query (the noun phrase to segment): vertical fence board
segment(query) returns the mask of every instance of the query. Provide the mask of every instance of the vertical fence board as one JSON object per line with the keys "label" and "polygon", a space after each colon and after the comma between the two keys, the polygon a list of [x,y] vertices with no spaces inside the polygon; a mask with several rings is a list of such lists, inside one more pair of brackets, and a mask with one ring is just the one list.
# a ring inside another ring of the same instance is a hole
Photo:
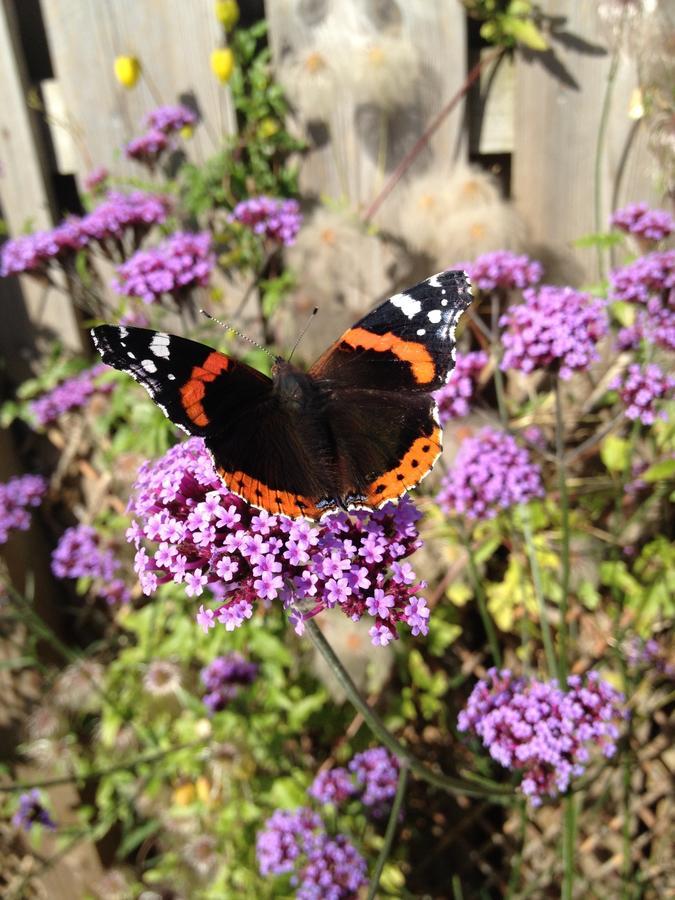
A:
{"label": "vertical fence board", "polygon": [[[202,161],[218,147],[220,134],[234,131],[234,113],[228,88],[218,82],[210,69],[210,52],[224,43],[223,31],[215,18],[212,0],[194,0],[188,3],[171,3],[166,0],[49,0],[43,7],[55,76],[59,80],[68,118],[66,125],[71,131],[78,148],[80,161],[78,171],[80,177],[96,165],[114,166],[115,173],[139,177],[143,171],[137,164],[125,160],[121,152],[123,145],[143,131],[143,120],[148,111],[157,105],[174,103],[190,98],[199,110],[202,120],[192,140],[187,142],[187,153],[197,161]],[[133,90],[122,87],[114,77],[113,62],[118,55],[135,56],[141,61],[143,75]]]}
{"label": "vertical fence board", "polygon": [[[595,231],[594,204],[596,147],[611,60],[599,25],[595,4],[571,4],[565,0],[547,0],[542,5],[545,14],[566,18],[564,31],[587,43],[585,48],[578,40],[563,43],[553,40],[556,56],[576,83],[575,87],[554,76],[538,62],[529,61],[519,54],[516,66],[516,120],[513,166],[513,189],[515,200],[537,239],[549,244],[554,253],[570,253],[583,267],[585,277],[597,278],[596,257],[592,251],[571,249],[573,239]],[[655,167],[645,148],[644,140],[633,140],[624,161],[625,151],[635,123],[628,116],[630,95],[637,82],[634,60],[622,55],[611,98],[599,180],[601,200],[599,229],[607,230],[612,205],[640,199],[658,201]]]}
{"label": "vertical fence board", "polygon": [[[3,162],[0,177],[0,201],[3,215],[11,235],[16,235],[26,228],[49,228],[52,224],[52,197],[46,171],[46,156],[34,116],[27,106],[27,96],[30,86],[21,52],[11,0],[2,0],[0,7],[0,83],[2,87],[2,102],[0,106],[0,156]],[[58,336],[64,344],[73,348],[81,346],[75,319],[68,298],[53,290],[47,290],[28,277],[22,277],[18,283],[13,279],[0,281],[0,300],[3,306],[3,327],[0,331],[0,347],[7,359],[10,372],[23,368],[17,358],[24,349],[28,354],[34,342],[36,331]]]}

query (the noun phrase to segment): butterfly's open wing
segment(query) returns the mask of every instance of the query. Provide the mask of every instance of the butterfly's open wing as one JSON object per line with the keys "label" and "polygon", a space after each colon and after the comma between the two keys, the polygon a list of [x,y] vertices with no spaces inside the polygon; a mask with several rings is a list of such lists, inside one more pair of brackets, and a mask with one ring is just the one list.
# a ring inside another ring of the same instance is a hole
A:
{"label": "butterfly's open wing", "polygon": [[445,383],[454,365],[456,324],[471,302],[470,282],[464,272],[452,271],[438,274],[386,301],[341,336],[312,367],[309,374],[317,381],[325,399],[325,411],[335,445],[339,466],[342,498],[349,505],[379,506],[388,500],[397,498],[424,478],[440,454],[442,437],[435,401],[431,394]]}
{"label": "butterfly's open wing", "polygon": [[128,373],[144,387],[170,420],[189,434],[206,437],[223,428],[228,428],[245,413],[255,415],[254,408],[268,401],[272,393],[272,380],[251,367],[202,344],[176,336],[141,328],[101,325],[92,330],[93,339],[105,363]]}

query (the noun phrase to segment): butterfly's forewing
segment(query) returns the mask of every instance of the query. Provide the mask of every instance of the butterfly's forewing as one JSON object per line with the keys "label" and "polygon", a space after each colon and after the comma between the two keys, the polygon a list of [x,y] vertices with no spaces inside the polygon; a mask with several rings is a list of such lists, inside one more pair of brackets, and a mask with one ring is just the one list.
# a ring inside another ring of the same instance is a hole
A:
{"label": "butterfly's forewing", "polygon": [[471,303],[470,282],[464,273],[455,271],[438,274],[386,301],[342,335],[312,367],[309,374],[316,380],[325,396],[325,411],[335,443],[340,466],[342,495],[353,505],[379,506],[419,483],[430,470],[440,453],[442,436],[435,402],[431,394],[445,383],[454,365],[456,323]]}

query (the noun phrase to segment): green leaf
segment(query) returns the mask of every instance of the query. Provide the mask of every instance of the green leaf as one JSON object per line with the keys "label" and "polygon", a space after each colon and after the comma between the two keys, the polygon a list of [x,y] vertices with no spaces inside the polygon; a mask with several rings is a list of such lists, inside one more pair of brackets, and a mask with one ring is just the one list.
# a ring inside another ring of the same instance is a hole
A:
{"label": "green leaf", "polygon": [[533,50],[542,52],[549,49],[549,45],[544,36],[534,22],[530,19],[524,19],[507,16],[503,22],[503,28],[506,33],[512,35],[517,41]]}
{"label": "green leaf", "polygon": [[616,435],[609,434],[602,442],[600,446],[600,456],[606,468],[611,472],[622,472],[627,470],[630,465],[632,453],[631,442]]}
{"label": "green leaf", "polygon": [[668,480],[675,477],[675,457],[657,462],[650,467],[641,475],[641,479],[650,483],[664,480]]}
{"label": "green leaf", "polygon": [[139,846],[149,837],[154,834],[160,829],[161,823],[157,820],[153,819],[134,829],[123,838],[117,850],[117,855],[119,859],[123,859],[130,853]]}

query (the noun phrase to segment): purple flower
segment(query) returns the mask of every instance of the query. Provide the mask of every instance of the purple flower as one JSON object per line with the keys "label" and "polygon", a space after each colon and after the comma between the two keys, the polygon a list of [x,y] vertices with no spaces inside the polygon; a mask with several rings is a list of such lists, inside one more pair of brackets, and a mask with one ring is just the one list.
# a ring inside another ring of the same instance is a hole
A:
{"label": "purple flower", "polygon": [[509,670],[489,669],[486,679],[477,683],[458,719],[458,730],[478,736],[490,754],[500,765],[523,773],[520,790],[530,798],[533,805],[539,805],[543,797],[553,797],[567,790],[573,778],[584,773],[592,748],[597,746],[606,758],[615,754],[620,722],[625,717],[623,696],[592,672],[583,679],[577,676],[569,676],[565,691],[560,688],[557,681],[541,682],[533,679],[515,678]]}
{"label": "purple flower", "polygon": [[19,800],[19,806],[12,819],[12,824],[29,832],[35,824],[39,824],[51,830],[55,830],[56,826],[49,813],[42,803],[40,793],[37,789],[32,789],[30,792],[21,794]]}
{"label": "purple flower", "polygon": [[87,239],[97,241],[105,252],[114,257],[114,251],[128,232],[132,232],[134,246],[138,246],[142,237],[148,232],[153,225],[163,224],[166,219],[169,205],[167,197],[136,191],[126,194],[110,191],[104,200],[90,213],[81,220],[80,227]]}
{"label": "purple flower", "polygon": [[446,514],[466,515],[469,519],[482,520],[493,518],[501,511],[544,495],[541,472],[538,466],[531,461],[527,451],[519,446],[513,436],[488,427],[481,430],[476,436],[463,441],[451,470],[444,478],[437,502]]}
{"label": "purple flower", "polygon": [[478,379],[480,374],[488,362],[488,355],[483,351],[476,351],[463,354],[457,353],[455,367],[452,371],[446,384],[434,393],[434,397],[439,408],[439,415],[441,426],[445,425],[448,421],[468,415]]}
{"label": "purple flower", "polygon": [[616,377],[609,386],[611,390],[617,390],[620,398],[626,409],[626,416],[632,420],[638,420],[644,425],[652,425],[658,417],[667,418],[665,410],[658,411],[657,407],[662,401],[670,399],[675,387],[675,376],[665,374],[657,364],[649,364],[643,367],[634,363],[629,365],[626,371]]}
{"label": "purple flower", "polygon": [[93,169],[84,177],[83,182],[85,190],[94,193],[101,189],[105,184],[110,174],[107,168],[100,166]]}
{"label": "purple flower", "polygon": [[49,231],[40,231],[25,235],[6,241],[1,252],[0,275],[6,276],[25,272],[44,275],[51,261],[62,262],[73,257],[86,243],[87,239],[81,230],[82,219],[70,218]]}
{"label": "purple flower", "polygon": [[308,791],[309,795],[322,804],[332,804],[339,807],[343,802],[356,793],[356,788],[353,779],[348,770],[342,767],[334,767],[318,774],[314,780]]}
{"label": "purple flower", "polygon": [[89,578],[94,581],[97,595],[106,599],[109,603],[118,602],[127,602],[131,599],[129,591],[121,580],[115,576],[122,566],[110,547],[102,547],[100,536],[93,527],[81,524],[67,529],[61,537],[52,555],[51,566],[53,574],[59,578]]}
{"label": "purple flower", "polygon": [[645,309],[639,311],[633,325],[620,329],[617,335],[616,345],[618,350],[622,351],[638,349],[643,340],[669,351],[675,351],[675,310],[667,307],[654,306],[651,310]]}
{"label": "purple flower", "polygon": [[664,251],[651,253],[641,257],[630,264],[615,270],[610,275],[610,299],[643,304],[651,312],[656,312],[662,308],[675,306],[675,248]]}
{"label": "purple flower", "polygon": [[88,402],[94,393],[107,394],[114,388],[114,384],[110,382],[97,382],[98,377],[109,371],[105,364],[98,364],[72,377],[61,382],[57,386],[30,402],[29,406],[39,425],[44,426],[56,420],[64,413],[83,406]]}
{"label": "purple flower", "polygon": [[319,815],[308,808],[301,808],[295,811],[277,810],[265,823],[264,831],[259,832],[256,843],[256,852],[261,875],[278,875],[293,871],[300,856],[309,852],[318,842],[318,832],[323,831],[323,824]]}
{"label": "purple flower", "polygon": [[391,801],[396,792],[399,766],[397,759],[383,747],[376,747],[355,755],[349,764],[349,769],[355,776],[358,784],[363,792],[361,799],[365,806],[379,808]]}
{"label": "purple flower", "polygon": [[[185,585],[188,596],[198,596],[208,588],[217,598],[218,606],[211,612],[205,603],[197,619],[206,632],[216,619],[232,631],[252,615],[255,601],[281,601],[301,634],[303,621],[336,604],[350,619],[357,620],[369,612],[375,615],[373,642],[382,645],[395,638],[398,623],[404,623],[416,633],[426,634],[428,613],[418,593],[422,586],[404,559],[420,546],[416,523],[420,515],[408,498],[369,513],[361,510],[350,517],[341,512],[326,517],[319,525],[282,516],[265,515],[228,491],[218,477],[201,439],[193,438],[169,450],[165,457],[141,467],[129,508],[134,520],[126,537],[136,545],[136,568],[144,593],[151,594],[159,584],[171,581]],[[155,546],[150,553],[141,545],[142,539]],[[177,546],[175,555],[166,544]]]}
{"label": "purple flower", "polygon": [[262,195],[246,200],[237,204],[229,218],[230,222],[238,222],[254,231],[253,232],[270,240],[287,246],[293,244],[302,222],[302,218],[297,201],[276,199]]}
{"label": "purple flower", "polygon": [[559,372],[561,378],[568,379],[576,371],[586,371],[598,357],[596,346],[600,338],[607,333],[608,325],[605,302],[567,287],[543,286],[537,289],[528,289],[523,292],[524,302],[510,307],[500,320],[500,326],[505,329],[502,339],[505,351],[501,366],[502,370],[515,369],[528,373],[538,369],[553,368]]}
{"label": "purple flower", "polygon": [[212,714],[221,710],[237,695],[241,686],[251,684],[256,678],[259,666],[246,660],[239,653],[232,653],[225,656],[216,657],[209,665],[202,669],[200,677],[207,691],[203,699],[204,703]]}
{"label": "purple flower", "polygon": [[157,129],[154,129],[128,142],[124,149],[125,155],[128,158],[149,166],[152,168],[159,158],[167,149],[170,145],[170,141],[165,132]]}
{"label": "purple flower", "polygon": [[541,264],[525,255],[518,255],[508,251],[499,250],[481,255],[472,263],[465,264],[460,267],[465,269],[472,282],[482,291],[521,289],[537,284],[541,279],[543,272]]}
{"label": "purple flower", "polygon": [[359,889],[367,883],[367,869],[365,861],[346,837],[340,833],[334,838],[322,833],[307,853],[307,861],[298,874],[297,900],[355,900],[359,895]]}
{"label": "purple flower", "polygon": [[27,508],[39,506],[47,489],[47,481],[40,476],[30,474],[22,476],[16,476],[4,483],[0,483],[0,545],[7,543],[10,530],[27,530],[30,525],[30,515]]}
{"label": "purple flower", "polygon": [[151,111],[147,116],[145,120],[146,126],[153,130],[158,130],[167,134],[179,131],[186,127],[191,127],[196,123],[197,118],[193,111],[182,105],[168,105],[158,107]]}
{"label": "purple flower", "polygon": [[122,295],[139,297],[147,304],[160,301],[163,294],[171,295],[176,299],[194,286],[207,286],[216,259],[211,249],[211,237],[208,232],[198,233],[176,232],[159,246],[146,250],[138,251],[117,269],[118,278],[113,282],[113,288]]}
{"label": "purple flower", "polygon": [[635,669],[648,667],[651,671],[656,671],[670,679],[675,679],[675,666],[669,661],[667,649],[658,640],[651,638],[647,640],[634,636],[627,641],[624,651],[628,664]]}
{"label": "purple flower", "polygon": [[667,237],[672,233],[674,225],[672,215],[667,210],[650,209],[646,203],[640,202],[631,204],[615,212],[611,217],[611,225],[631,234],[635,235],[646,240],[657,242]]}

